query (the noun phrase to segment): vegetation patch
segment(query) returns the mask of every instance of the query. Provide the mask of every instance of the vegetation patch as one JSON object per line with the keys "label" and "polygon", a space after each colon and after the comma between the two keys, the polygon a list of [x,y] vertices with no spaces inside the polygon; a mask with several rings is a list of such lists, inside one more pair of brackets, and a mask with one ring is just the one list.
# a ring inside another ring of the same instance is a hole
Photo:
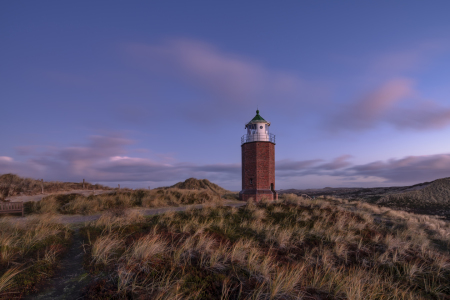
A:
{"label": "vegetation patch", "polygon": [[172,212],[146,219],[136,214],[108,214],[80,230],[88,243],[86,247],[85,268],[98,278],[86,288],[85,297],[89,299],[266,299],[447,299],[450,295],[450,226],[448,222],[430,217],[420,216],[360,202],[350,202],[338,199],[306,199],[293,195],[286,195],[282,201],[274,202],[251,203],[239,209],[230,207],[216,206],[176,213]]}
{"label": "vegetation patch", "polygon": [[173,188],[179,189],[196,190],[209,190],[216,193],[221,195],[224,194],[230,193],[231,192],[213,183],[206,179],[202,179],[190,178],[183,182],[179,182],[171,187],[165,187],[160,189],[164,189]]}
{"label": "vegetation patch", "polygon": [[19,221],[3,217],[0,221],[0,299],[16,299],[37,290],[37,286],[46,279],[52,276],[56,269],[60,258],[70,244],[72,232],[68,227],[58,224],[52,223],[50,216],[43,216],[39,217],[30,217],[24,220]]}
{"label": "vegetation patch", "polygon": [[81,214],[86,215],[108,210],[112,210],[117,209],[121,210],[134,207],[154,208],[159,207],[175,206],[218,202],[222,201],[221,197],[216,193],[209,190],[186,190],[174,188],[168,189],[142,190],[121,190],[112,192],[107,194],[93,195],[87,197],[79,194],[51,195],[46,197],[39,201],[31,201],[25,203],[25,213],[76,214]]}
{"label": "vegetation patch", "polygon": [[[24,195],[37,195],[42,193],[42,187],[46,193],[53,193],[63,191],[79,190],[83,189],[83,183],[64,182],[54,181],[44,181],[28,178],[23,178],[14,174],[4,174],[0,176],[0,200],[13,196]],[[101,185],[85,182],[84,188],[89,190],[96,189],[108,190],[112,188]]]}

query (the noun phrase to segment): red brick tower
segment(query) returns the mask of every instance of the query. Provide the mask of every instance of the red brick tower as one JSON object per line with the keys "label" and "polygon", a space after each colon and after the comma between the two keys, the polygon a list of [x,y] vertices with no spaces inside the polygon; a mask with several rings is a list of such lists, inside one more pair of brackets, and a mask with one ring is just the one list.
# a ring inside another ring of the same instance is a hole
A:
{"label": "red brick tower", "polygon": [[241,139],[242,161],[242,190],[240,193],[240,199],[246,201],[251,198],[257,202],[263,199],[272,200],[278,200],[278,195],[275,190],[275,135],[269,133],[270,122],[263,119],[259,114],[259,109],[256,115],[250,122],[245,125],[247,132]]}

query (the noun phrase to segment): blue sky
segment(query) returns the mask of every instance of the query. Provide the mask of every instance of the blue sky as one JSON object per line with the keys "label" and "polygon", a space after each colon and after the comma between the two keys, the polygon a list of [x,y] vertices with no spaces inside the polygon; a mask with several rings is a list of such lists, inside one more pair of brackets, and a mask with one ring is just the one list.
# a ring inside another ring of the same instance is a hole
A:
{"label": "blue sky", "polygon": [[276,188],[318,188],[328,186],[385,186],[411,184],[450,176],[450,22],[448,1],[344,1],[159,1],[1,1],[0,6],[0,112],[0,173],[12,172],[24,176],[64,181],[80,181],[84,178],[92,182],[133,187],[164,186],[192,177],[207,178],[229,189],[240,190],[240,137],[245,133],[244,124],[253,117],[258,106],[263,117],[272,123],[271,132],[277,135],[276,156]]}

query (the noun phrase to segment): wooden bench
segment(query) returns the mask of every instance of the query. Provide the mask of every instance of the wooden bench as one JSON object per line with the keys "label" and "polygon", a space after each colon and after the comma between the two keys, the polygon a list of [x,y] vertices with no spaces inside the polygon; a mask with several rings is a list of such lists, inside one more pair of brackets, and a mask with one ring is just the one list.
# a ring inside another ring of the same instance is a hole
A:
{"label": "wooden bench", "polygon": [[24,209],[23,202],[0,202],[0,214],[19,213],[21,213],[23,217],[24,215]]}

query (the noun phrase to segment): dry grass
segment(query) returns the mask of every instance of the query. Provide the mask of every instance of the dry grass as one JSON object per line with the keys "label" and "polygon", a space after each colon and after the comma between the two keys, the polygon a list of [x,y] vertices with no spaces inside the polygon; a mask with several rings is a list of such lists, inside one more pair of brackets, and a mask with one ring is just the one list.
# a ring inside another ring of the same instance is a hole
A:
{"label": "dry grass", "polygon": [[[4,199],[7,197],[21,195],[36,195],[41,194],[42,190],[41,185],[41,181],[29,178],[23,178],[18,176],[14,174],[4,174],[0,176],[0,199]],[[83,188],[82,182],[78,183],[52,181],[48,182],[44,181],[43,184],[45,193],[53,193],[61,191],[65,191],[78,190]],[[85,182],[85,189],[93,190],[93,188],[97,189],[107,190],[112,188],[101,185],[95,184],[95,185]]]}
{"label": "dry grass", "polygon": [[[415,215],[357,202],[349,202],[334,198],[307,199],[288,194],[284,201],[276,202],[251,203],[240,209],[216,206],[179,213],[169,213],[146,220],[122,221],[111,227],[104,222],[92,223],[81,230],[92,242],[87,250],[90,271],[97,274],[101,278],[88,287],[87,297],[93,299],[120,298],[185,299],[445,299],[450,296],[450,286],[449,223],[435,218]],[[107,253],[102,260],[97,258],[102,249]],[[104,291],[99,293],[99,285]]]}
{"label": "dry grass", "polygon": [[426,185],[422,188],[417,190],[412,190],[404,192],[393,194],[386,195],[381,198],[378,202],[379,204],[388,205],[394,205],[399,207],[406,206],[412,208],[425,208],[431,206],[450,208],[450,192],[449,188],[450,184],[450,178],[443,178],[434,181]]}
{"label": "dry grass", "polygon": [[37,202],[25,202],[26,213],[43,213],[54,214],[58,213],[65,214],[92,214],[103,211],[117,209],[125,209],[135,207],[144,207],[148,208],[174,206],[205,203],[214,204],[219,204],[223,201],[218,194],[209,190],[186,190],[174,188],[169,189],[149,190],[135,190],[131,191],[125,190],[117,191],[107,194],[94,195],[86,197],[78,194],[56,195],[50,195]]}
{"label": "dry grass", "polygon": [[[206,179],[202,179],[190,178],[183,182],[179,182],[176,184],[170,187],[171,188],[190,190],[209,190],[221,195],[230,193],[231,192],[213,183]],[[161,188],[164,189],[168,189],[166,188]]]}
{"label": "dry grass", "polygon": [[38,283],[52,275],[57,265],[58,259],[67,247],[71,237],[71,231],[65,226],[53,223],[49,215],[28,217],[19,221],[11,218],[2,218],[0,221],[0,299],[18,298],[27,293],[35,290]]}

